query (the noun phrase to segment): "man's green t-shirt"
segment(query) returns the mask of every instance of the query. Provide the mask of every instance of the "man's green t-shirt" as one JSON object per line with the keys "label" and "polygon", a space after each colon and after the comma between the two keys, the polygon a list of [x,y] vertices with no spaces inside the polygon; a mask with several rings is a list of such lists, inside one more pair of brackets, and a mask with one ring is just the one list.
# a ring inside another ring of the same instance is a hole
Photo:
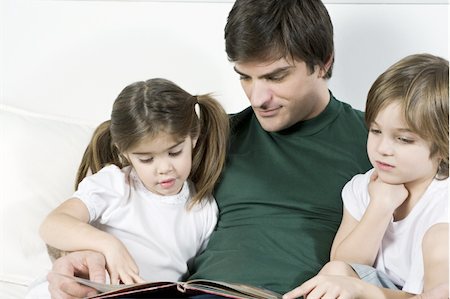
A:
{"label": "man's green t-shirt", "polygon": [[281,293],[285,293],[315,275],[328,260],[332,242],[342,217],[341,189],[357,173],[365,173],[370,167],[366,151],[367,130],[363,118],[363,113],[331,96],[330,102],[324,111],[315,118],[300,122],[285,130],[272,133],[263,130],[250,107],[232,117],[232,133],[226,166],[214,194],[220,212],[218,224],[205,251],[195,259],[190,279],[200,278],[257,285]]}

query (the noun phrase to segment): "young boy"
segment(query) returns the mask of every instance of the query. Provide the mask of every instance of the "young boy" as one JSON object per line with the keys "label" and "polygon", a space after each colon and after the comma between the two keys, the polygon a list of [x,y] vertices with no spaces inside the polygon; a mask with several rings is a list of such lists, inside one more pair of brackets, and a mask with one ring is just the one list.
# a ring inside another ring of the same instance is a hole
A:
{"label": "young boy", "polygon": [[286,299],[301,296],[309,299],[322,298],[406,298],[448,283],[448,186],[449,86],[449,69],[447,60],[426,54],[408,56],[392,66],[375,81],[368,95],[365,118],[369,131],[367,149],[373,168],[364,174],[356,175],[343,189],[342,196],[345,207],[342,222],[333,243],[331,254],[331,262],[324,266],[318,275],[285,295]]}

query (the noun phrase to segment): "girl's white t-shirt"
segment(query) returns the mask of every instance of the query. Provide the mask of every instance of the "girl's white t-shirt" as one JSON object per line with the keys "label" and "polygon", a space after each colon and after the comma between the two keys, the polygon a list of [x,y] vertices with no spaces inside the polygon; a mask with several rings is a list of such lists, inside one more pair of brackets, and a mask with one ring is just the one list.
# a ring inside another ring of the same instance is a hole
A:
{"label": "girl's white t-shirt", "polygon": [[[449,222],[448,215],[448,186],[449,182],[446,178],[445,180],[433,180],[423,195],[406,218],[395,222],[391,219],[385,234],[374,265],[376,269],[386,273],[395,284],[401,287],[403,291],[418,294],[423,292],[423,281],[424,271],[422,249],[422,239],[429,228],[435,224]],[[360,221],[367,208],[370,201],[368,186],[373,169],[363,174],[359,174],[353,177],[344,187],[342,192],[342,196],[345,208],[356,220]]]}
{"label": "girl's white t-shirt", "polygon": [[80,183],[78,189],[73,196],[80,199],[88,208],[90,217],[89,223],[119,238],[126,246],[139,268],[139,273],[142,278],[148,281],[179,281],[184,279],[188,271],[188,264],[200,251],[204,249],[217,222],[218,209],[214,199],[205,200],[188,211],[186,205],[195,189],[192,183],[185,182],[180,193],[172,196],[163,196],[155,194],[146,189],[132,168],[128,167],[121,169],[113,164],[104,168],[95,174],[87,177]]}

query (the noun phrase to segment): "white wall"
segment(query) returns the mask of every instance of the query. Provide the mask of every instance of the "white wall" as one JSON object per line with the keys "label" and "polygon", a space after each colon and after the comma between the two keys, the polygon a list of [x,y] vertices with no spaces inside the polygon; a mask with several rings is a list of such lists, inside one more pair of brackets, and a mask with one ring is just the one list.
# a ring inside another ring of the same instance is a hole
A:
{"label": "white wall", "polygon": [[[238,77],[233,71],[224,51],[223,30],[232,1],[128,1],[0,0],[1,43],[0,72],[0,103],[42,112],[83,119],[96,123],[108,118],[112,103],[119,92],[129,83],[154,77],[167,77],[192,93],[214,92],[224,105],[228,112],[235,112],[247,106],[247,101],[240,87]],[[333,77],[330,81],[330,87],[336,96],[360,109],[364,108],[365,96],[372,82],[387,67],[402,57],[414,53],[427,52],[448,58],[448,1],[425,2],[400,0],[396,1],[361,1],[349,1],[325,0],[335,27],[336,61]]]}

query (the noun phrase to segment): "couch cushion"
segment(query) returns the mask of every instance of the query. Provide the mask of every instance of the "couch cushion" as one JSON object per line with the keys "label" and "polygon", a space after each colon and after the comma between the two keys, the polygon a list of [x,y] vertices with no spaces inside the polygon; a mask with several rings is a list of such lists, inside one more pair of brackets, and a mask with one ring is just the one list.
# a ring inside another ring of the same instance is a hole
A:
{"label": "couch cushion", "polygon": [[62,201],[68,198],[74,192],[74,182],[77,168],[85,148],[93,131],[94,126],[85,123],[33,113],[0,104],[0,128],[1,132],[0,155],[0,164],[2,168],[0,175],[0,226],[1,230],[0,237],[1,250],[0,261],[0,282],[13,283],[19,285],[27,285],[37,277],[51,268],[51,263],[48,257],[44,243],[38,235],[38,227],[45,216]]}

